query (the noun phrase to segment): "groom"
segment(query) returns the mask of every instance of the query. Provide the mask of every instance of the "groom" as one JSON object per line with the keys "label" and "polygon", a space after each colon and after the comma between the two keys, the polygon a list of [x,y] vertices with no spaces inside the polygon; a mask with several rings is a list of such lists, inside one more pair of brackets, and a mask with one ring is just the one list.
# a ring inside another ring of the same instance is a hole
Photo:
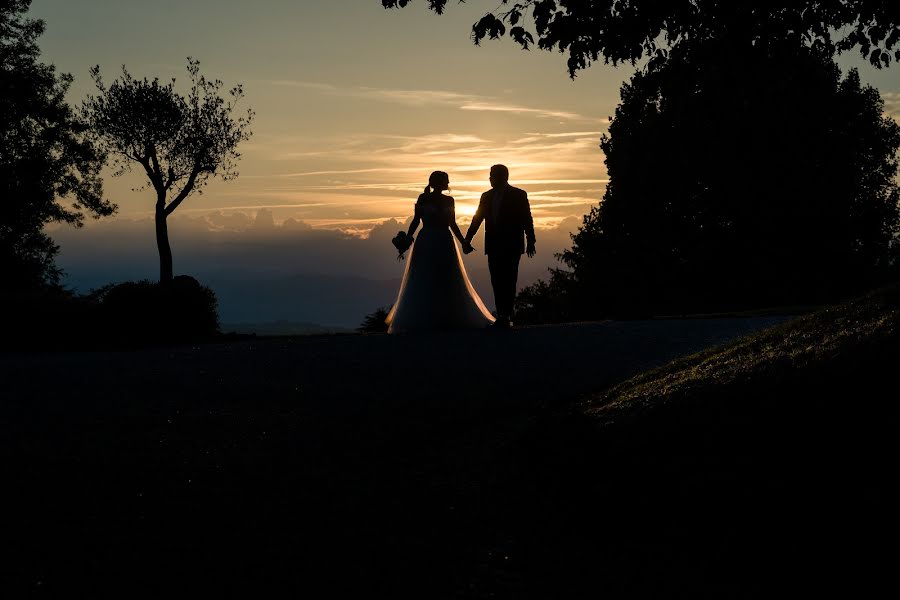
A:
{"label": "groom", "polygon": [[491,167],[490,178],[492,189],[483,193],[477,210],[465,236],[465,253],[472,252],[471,241],[483,221],[485,221],[485,252],[488,256],[489,268],[497,312],[496,327],[510,328],[514,301],[517,289],[518,266],[523,252],[530,258],[535,255],[535,236],[532,218],[526,192],[508,184],[509,172],[506,166],[497,164]]}

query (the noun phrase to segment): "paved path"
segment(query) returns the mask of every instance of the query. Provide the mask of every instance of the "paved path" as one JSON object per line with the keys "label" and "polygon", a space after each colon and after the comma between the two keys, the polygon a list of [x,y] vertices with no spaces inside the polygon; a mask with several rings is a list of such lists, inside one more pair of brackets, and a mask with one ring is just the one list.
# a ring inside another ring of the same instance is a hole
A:
{"label": "paved path", "polygon": [[497,483],[518,459],[509,442],[541,409],[608,386],[638,371],[783,321],[777,318],[605,322],[420,336],[354,335],[272,339],[190,347],[119,352],[0,354],[0,461],[8,501],[3,528],[17,559],[3,565],[0,574],[13,580],[3,588],[75,595],[113,589],[127,596],[171,596],[193,587],[197,592],[254,590],[267,586],[307,591],[324,583],[344,592],[396,597],[397,589],[429,586],[423,597],[476,597],[505,570],[494,562],[503,534],[482,508],[504,496]]}
{"label": "paved path", "polygon": [[767,318],[668,320],[588,323],[520,328],[508,332],[478,331],[416,336],[346,335],[267,339],[193,347],[116,352],[0,354],[0,373],[8,392],[7,402],[26,399],[32,408],[42,407],[51,413],[109,415],[162,410],[173,406],[188,411],[199,402],[205,407],[225,398],[237,401],[277,397],[322,411],[386,411],[394,404],[426,400],[429,404],[468,397],[513,396],[527,402],[594,391],[627,375],[707,347],[716,345],[786,320],[778,317]]}

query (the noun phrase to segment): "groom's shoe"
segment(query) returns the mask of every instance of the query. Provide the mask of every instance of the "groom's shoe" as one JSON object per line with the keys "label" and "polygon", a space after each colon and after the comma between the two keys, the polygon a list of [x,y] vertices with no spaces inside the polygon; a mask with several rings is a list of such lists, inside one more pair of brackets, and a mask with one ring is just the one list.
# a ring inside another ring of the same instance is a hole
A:
{"label": "groom's shoe", "polygon": [[500,315],[498,315],[494,323],[493,327],[497,329],[509,329],[512,327],[512,323],[508,317]]}

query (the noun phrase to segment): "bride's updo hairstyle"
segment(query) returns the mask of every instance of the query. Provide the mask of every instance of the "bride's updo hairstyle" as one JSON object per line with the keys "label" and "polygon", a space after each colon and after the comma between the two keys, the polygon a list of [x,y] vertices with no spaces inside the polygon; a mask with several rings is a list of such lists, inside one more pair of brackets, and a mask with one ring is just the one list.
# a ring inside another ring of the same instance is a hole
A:
{"label": "bride's updo hairstyle", "polygon": [[424,189],[424,193],[427,195],[432,193],[432,188],[436,188],[438,184],[442,183],[447,185],[449,190],[449,176],[446,172],[440,171],[433,171],[429,178],[429,182]]}

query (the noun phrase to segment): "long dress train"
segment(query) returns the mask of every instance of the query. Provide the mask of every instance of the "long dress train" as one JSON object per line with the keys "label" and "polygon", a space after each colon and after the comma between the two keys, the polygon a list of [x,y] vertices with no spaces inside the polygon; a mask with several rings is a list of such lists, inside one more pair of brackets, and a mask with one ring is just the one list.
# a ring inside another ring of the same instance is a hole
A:
{"label": "long dress train", "polygon": [[454,202],[452,197],[433,194],[421,196],[416,206],[416,216],[422,219],[423,225],[410,251],[397,299],[386,320],[389,333],[455,329],[472,329],[483,328],[491,324],[494,320],[467,277],[460,250],[450,228],[451,222],[455,224]]}

